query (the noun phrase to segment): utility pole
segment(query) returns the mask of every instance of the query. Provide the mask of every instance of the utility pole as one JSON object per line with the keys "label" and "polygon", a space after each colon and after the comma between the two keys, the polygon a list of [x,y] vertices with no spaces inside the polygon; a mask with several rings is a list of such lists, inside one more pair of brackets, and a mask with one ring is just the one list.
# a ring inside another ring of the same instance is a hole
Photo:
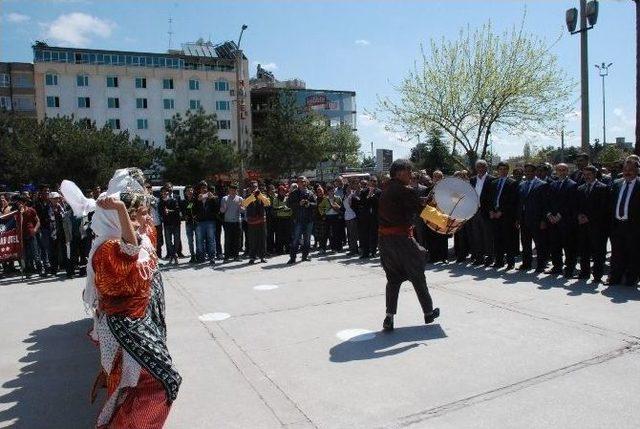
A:
{"label": "utility pole", "polygon": [[594,65],[599,70],[599,74],[602,79],[602,103],[603,125],[603,146],[606,145],[606,108],[605,85],[605,77],[608,76],[608,72],[609,68],[613,63],[605,64],[604,62],[600,65]]}
{"label": "utility pole", "polygon": [[[572,34],[580,33],[580,51],[581,89],[581,148],[583,152],[588,152],[590,147],[589,124],[589,95],[588,72],[588,37],[587,32],[596,24],[598,13],[599,5],[597,0],[592,0],[588,2],[585,0],[580,0],[580,9],[573,8],[566,11],[566,22],[568,30]],[[580,27],[576,31],[576,25],[579,19]]]}

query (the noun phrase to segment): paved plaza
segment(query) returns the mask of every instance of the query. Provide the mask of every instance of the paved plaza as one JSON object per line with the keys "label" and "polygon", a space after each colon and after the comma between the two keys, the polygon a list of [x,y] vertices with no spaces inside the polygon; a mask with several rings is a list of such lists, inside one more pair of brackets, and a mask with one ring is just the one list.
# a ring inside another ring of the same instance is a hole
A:
{"label": "paved plaza", "polygon": [[[167,425],[168,429],[229,428],[636,428],[640,419],[640,292],[634,289],[598,287],[583,282],[454,265],[427,267],[427,280],[435,302],[443,313],[434,325],[424,326],[415,294],[409,284],[404,284],[394,333],[379,332],[384,313],[384,275],[377,258],[367,262],[331,255],[288,267],[285,257],[271,258],[267,264],[253,265],[234,263],[211,267],[183,265],[164,271],[170,350],[184,380]],[[89,404],[89,394],[98,366],[97,350],[85,337],[90,324],[79,297],[85,280],[33,279],[27,283],[16,278],[0,280],[0,428],[91,428],[99,406]]]}

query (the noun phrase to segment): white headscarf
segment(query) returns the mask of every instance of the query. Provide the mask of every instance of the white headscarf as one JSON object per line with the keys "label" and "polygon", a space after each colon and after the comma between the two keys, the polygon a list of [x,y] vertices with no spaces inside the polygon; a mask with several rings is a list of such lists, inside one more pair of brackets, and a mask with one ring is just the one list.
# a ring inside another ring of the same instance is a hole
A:
{"label": "white headscarf", "polygon": [[[98,248],[105,242],[112,239],[120,240],[122,236],[122,230],[117,211],[113,210],[105,210],[96,205],[95,201],[85,197],[75,183],[64,179],[61,185],[61,191],[66,200],[72,208],[76,216],[86,215],[90,210],[95,210],[91,223],[91,228],[95,235],[89,255],[87,266],[87,281],[83,295],[83,299],[87,308],[95,314],[98,303],[98,298],[95,283],[95,273],[93,269],[92,258]],[[98,200],[108,197],[119,199],[121,193],[127,191],[145,193],[142,184],[131,175],[133,169],[118,169],[109,182],[107,190],[99,196]],[[150,258],[149,253],[142,248],[138,258],[142,263]]]}

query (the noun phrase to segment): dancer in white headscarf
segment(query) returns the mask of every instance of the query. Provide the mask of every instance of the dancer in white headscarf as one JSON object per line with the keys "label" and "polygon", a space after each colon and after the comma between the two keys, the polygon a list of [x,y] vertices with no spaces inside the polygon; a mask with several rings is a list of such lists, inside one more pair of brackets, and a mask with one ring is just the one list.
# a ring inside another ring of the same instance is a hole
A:
{"label": "dancer in white headscarf", "polygon": [[143,185],[144,179],[141,170],[130,168],[116,171],[106,191],[94,202],[83,197],[79,189],[72,182],[64,181],[60,188],[77,216],[96,208],[92,221],[92,228],[96,236],[90,253],[87,274],[87,284],[82,298],[94,315],[94,328],[91,337],[99,343],[102,369],[93,390],[101,384],[108,388],[108,398],[98,418],[97,428],[162,428],[182,379],[173,366],[166,344],[166,327],[164,319],[164,291],[155,253],[155,230],[148,215],[147,198]]}

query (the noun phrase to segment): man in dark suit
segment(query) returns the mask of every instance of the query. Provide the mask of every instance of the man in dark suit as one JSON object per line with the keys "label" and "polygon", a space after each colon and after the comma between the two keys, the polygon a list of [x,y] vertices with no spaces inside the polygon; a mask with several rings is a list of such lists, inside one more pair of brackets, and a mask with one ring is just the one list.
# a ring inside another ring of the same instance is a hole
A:
{"label": "man in dark suit", "polygon": [[623,171],[623,178],[615,181],[611,188],[611,203],[612,225],[611,240],[612,244],[611,267],[607,284],[612,285],[621,283],[624,276],[626,286],[637,287],[640,261],[640,252],[638,246],[640,239],[640,181],[638,177],[638,162],[634,159],[627,159],[624,164]]}
{"label": "man in dark suit", "polygon": [[[573,277],[577,260],[575,234],[577,229],[576,202],[577,184],[568,177],[569,171],[567,164],[559,163],[555,169],[558,180],[550,184],[550,190],[548,206],[546,213],[550,250],[553,267],[547,274],[563,274],[567,278]],[[564,253],[564,271],[563,268],[563,251]]]}
{"label": "man in dark suit", "polygon": [[[603,276],[606,253],[606,246],[610,221],[609,210],[609,190],[607,186],[596,179],[597,167],[590,165],[583,169],[582,176],[585,183],[577,188],[577,210],[578,234],[580,261],[580,268],[579,279],[588,280],[592,273],[594,282],[600,282]],[[590,264],[593,259],[593,265]]]}
{"label": "man in dark suit", "polygon": [[377,251],[378,227],[378,204],[381,192],[378,186],[377,178],[373,175],[360,193],[358,206],[359,210],[358,216],[359,235],[360,247],[362,251],[360,258],[363,259],[374,257]]}
{"label": "man in dark suit", "polygon": [[547,262],[546,257],[547,253],[546,251],[543,233],[546,228],[546,224],[544,217],[549,185],[545,182],[536,177],[536,166],[532,164],[525,164],[525,179],[520,185],[518,193],[518,209],[517,213],[518,225],[520,229],[522,248],[522,263],[518,269],[524,271],[531,269],[532,265],[532,242],[536,244],[536,272],[543,272]]}
{"label": "man in dark suit", "polygon": [[515,251],[516,244],[514,240],[516,228],[515,226],[516,218],[517,190],[515,180],[508,177],[509,169],[509,165],[501,161],[497,166],[498,178],[492,182],[490,195],[493,206],[489,214],[493,229],[493,237],[495,260],[493,267],[498,268],[504,267],[506,253],[507,270],[514,269]]}
{"label": "man in dark suit", "polygon": [[488,163],[484,160],[478,160],[475,164],[476,175],[470,179],[470,184],[476,191],[480,200],[480,208],[470,222],[471,228],[473,265],[480,265],[484,263],[485,267],[491,265],[493,261],[493,235],[491,221],[489,214],[494,207],[491,198],[491,188],[494,177],[488,174]]}
{"label": "man in dark suit", "polygon": [[583,176],[584,168],[588,166],[590,158],[588,154],[585,153],[581,153],[576,156],[575,164],[576,162],[576,169],[572,174],[571,172],[570,178],[580,187],[585,181]]}

